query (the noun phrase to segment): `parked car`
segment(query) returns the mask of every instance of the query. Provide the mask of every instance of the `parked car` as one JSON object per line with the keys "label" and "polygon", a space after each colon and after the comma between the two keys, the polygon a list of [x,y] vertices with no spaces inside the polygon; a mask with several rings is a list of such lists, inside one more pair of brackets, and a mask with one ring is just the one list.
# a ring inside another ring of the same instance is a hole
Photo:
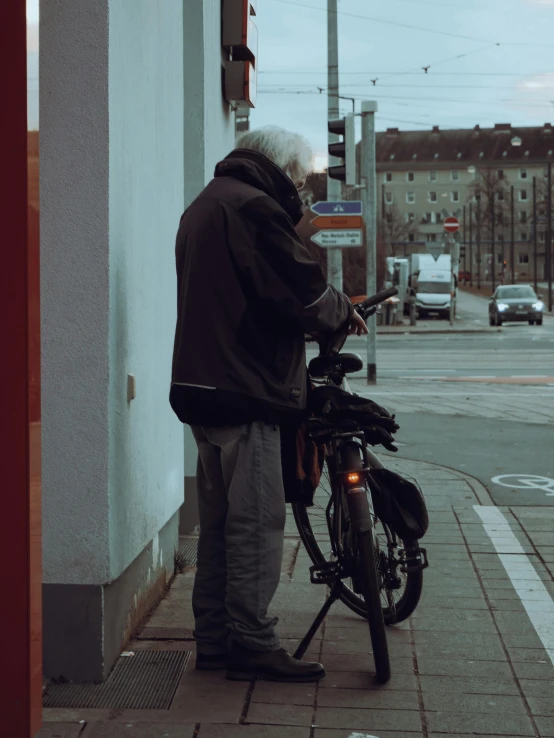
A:
{"label": "parked car", "polygon": [[489,303],[489,322],[491,326],[501,326],[504,322],[515,321],[528,321],[530,325],[542,325],[544,304],[530,285],[502,285],[497,288]]}

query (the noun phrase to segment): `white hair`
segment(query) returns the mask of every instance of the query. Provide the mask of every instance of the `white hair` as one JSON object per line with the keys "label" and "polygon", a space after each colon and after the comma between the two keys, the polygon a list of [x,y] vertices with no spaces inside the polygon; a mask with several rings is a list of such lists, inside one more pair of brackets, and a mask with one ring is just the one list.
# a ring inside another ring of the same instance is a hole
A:
{"label": "white hair", "polygon": [[304,182],[308,174],[312,171],[313,161],[313,152],[310,144],[307,139],[300,135],[281,128],[277,126],[270,125],[246,132],[239,137],[236,142],[237,148],[249,149],[265,156],[285,172],[295,184]]}

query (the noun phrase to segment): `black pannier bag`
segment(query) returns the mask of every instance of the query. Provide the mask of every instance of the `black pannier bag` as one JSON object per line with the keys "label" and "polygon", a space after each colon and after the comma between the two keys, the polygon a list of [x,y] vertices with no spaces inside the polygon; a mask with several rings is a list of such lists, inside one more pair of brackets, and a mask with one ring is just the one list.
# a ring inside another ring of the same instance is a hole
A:
{"label": "black pannier bag", "polygon": [[391,530],[403,541],[409,541],[418,540],[424,536],[428,528],[429,523],[428,514],[423,494],[418,485],[404,478],[398,474],[386,468],[372,469],[370,473],[370,484],[375,513],[380,520],[388,525]]}

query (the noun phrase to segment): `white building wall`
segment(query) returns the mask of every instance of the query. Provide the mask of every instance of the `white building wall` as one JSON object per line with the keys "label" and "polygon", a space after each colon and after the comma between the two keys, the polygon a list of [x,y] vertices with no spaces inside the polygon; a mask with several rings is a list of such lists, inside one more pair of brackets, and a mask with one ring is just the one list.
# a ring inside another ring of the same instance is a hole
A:
{"label": "white building wall", "polygon": [[[109,181],[110,304],[109,319],[109,481],[110,575],[113,580],[135,559],[183,503],[182,429],[168,402],[176,307],[174,252],[175,234],[184,203],[184,108],[194,105],[194,100],[183,101],[183,3],[160,0],[111,0],[109,10],[109,136],[110,140]],[[127,374],[136,376],[136,400],[127,401]]]}
{"label": "white building wall", "polygon": [[[108,318],[110,298],[108,173],[109,169],[108,108],[108,24],[105,3],[82,0],[50,0],[41,6],[40,46],[41,172],[40,176],[41,260],[42,399],[43,580],[47,583],[90,584],[109,580],[108,423]],[[85,43],[87,35],[95,42]]]}
{"label": "white building wall", "polygon": [[[215,163],[234,147],[234,113],[223,99],[220,0],[205,0],[188,6],[159,0],[111,0],[91,4],[85,0],[50,0],[42,10],[41,27],[42,202],[43,332],[43,390],[44,582],[60,584],[94,584],[112,581],[134,560],[183,502],[183,430],[168,405],[168,395],[176,300],[174,254],[175,236],[181,212],[212,177]],[[136,376],[137,398],[127,402],[127,374]],[[195,474],[195,449],[188,448],[187,474]]]}

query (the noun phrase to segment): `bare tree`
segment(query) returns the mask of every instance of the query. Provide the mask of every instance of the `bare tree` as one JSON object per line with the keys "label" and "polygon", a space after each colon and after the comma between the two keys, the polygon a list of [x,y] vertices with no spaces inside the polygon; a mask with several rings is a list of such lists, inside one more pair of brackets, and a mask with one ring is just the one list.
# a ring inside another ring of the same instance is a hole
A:
{"label": "bare tree", "polygon": [[410,236],[414,237],[410,240],[417,240],[418,228],[414,217],[413,219],[408,218],[400,212],[396,205],[384,205],[382,212],[379,214],[378,223],[378,234],[380,239],[384,245],[386,255],[397,256],[397,249],[399,246],[399,242],[409,242]]}
{"label": "bare tree", "polygon": [[503,177],[499,173],[497,169],[484,168],[479,170],[476,179],[468,188],[468,202],[473,202],[473,219],[476,226],[481,228],[481,239],[486,240],[492,240],[493,225],[495,233],[495,240],[503,240],[504,230],[510,227],[509,219],[510,215],[509,189]]}

